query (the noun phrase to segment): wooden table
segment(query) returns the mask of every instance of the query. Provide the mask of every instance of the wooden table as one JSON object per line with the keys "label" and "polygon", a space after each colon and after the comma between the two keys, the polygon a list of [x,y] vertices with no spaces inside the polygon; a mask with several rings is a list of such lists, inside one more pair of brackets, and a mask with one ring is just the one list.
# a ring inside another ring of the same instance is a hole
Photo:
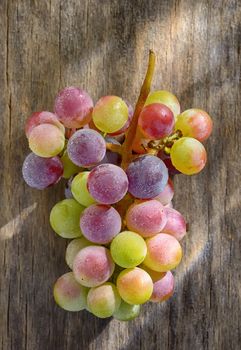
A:
{"label": "wooden table", "polygon": [[[0,97],[1,143],[0,162],[1,166],[0,305],[0,349],[5,350],[63,350],[90,349],[113,350],[118,349],[179,350],[239,350],[241,345],[241,278],[240,143],[241,100],[240,91],[241,1],[237,0],[216,1],[128,0],[68,0],[0,0]],[[52,296],[52,286],[57,277],[67,271],[64,259],[66,241],[53,233],[48,222],[49,213],[52,206],[63,197],[64,183],[41,192],[27,187],[21,177],[22,162],[29,151],[24,132],[24,122],[33,110],[52,110],[54,97],[61,87],[75,85],[85,88],[95,100],[106,94],[117,94],[135,103],[146,68],[149,48],[154,49],[157,55],[157,64],[153,88],[171,90],[178,96],[183,110],[195,106],[207,110],[214,119],[214,133],[206,145],[209,160],[206,169],[200,174],[192,177],[181,175],[175,178],[175,207],[183,213],[190,225],[190,230],[183,242],[184,256],[182,263],[175,271],[176,281],[175,294],[171,300],[162,304],[149,304],[143,307],[141,316],[133,322],[123,323],[110,319],[100,320],[86,313],[66,313],[56,306]]]}

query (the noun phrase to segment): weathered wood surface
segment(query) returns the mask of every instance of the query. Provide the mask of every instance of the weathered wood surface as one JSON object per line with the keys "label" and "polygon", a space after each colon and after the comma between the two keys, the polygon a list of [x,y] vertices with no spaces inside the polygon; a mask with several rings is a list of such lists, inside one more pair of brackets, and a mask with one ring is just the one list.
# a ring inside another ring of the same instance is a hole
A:
{"label": "weathered wood surface", "polygon": [[[43,0],[0,0],[0,90],[1,150],[0,154],[1,174],[0,297],[0,349],[5,350],[49,350],[101,349],[182,350],[239,350],[241,345],[241,284],[240,139],[240,120],[241,111],[240,84],[241,4],[239,0],[213,1],[179,0],[139,0],[135,1],[119,0],[83,0],[79,1]],[[175,205],[185,216],[190,224],[190,231],[183,243],[184,257],[181,265],[176,271],[176,292],[171,300],[161,305],[144,305],[141,317],[130,323],[123,323],[113,320],[98,320],[85,312],[73,314],[64,312],[55,305],[52,296],[52,286],[55,279],[67,270],[64,260],[66,241],[53,234],[48,222],[49,212],[54,203],[63,197],[63,185],[40,192],[27,188],[21,177],[21,166],[28,149],[23,129],[25,119],[33,110],[51,110],[54,97],[59,89],[67,85],[79,85],[88,90],[95,99],[106,94],[117,94],[135,102],[145,72],[149,48],[153,48],[158,56],[154,87],[171,90],[179,97],[183,109],[194,106],[208,110],[215,122],[213,135],[206,145],[209,157],[209,164],[200,175],[191,177],[179,176],[175,180]]]}

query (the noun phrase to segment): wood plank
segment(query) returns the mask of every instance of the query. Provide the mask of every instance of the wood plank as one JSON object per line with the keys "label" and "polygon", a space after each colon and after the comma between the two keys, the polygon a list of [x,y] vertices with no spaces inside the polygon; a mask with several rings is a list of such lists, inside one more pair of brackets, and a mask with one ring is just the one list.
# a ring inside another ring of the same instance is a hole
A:
{"label": "wood plank", "polygon": [[[240,231],[241,227],[240,204],[240,118],[241,110],[240,85],[241,3],[237,0],[175,0],[100,1],[92,0],[72,1],[50,0],[33,1],[0,0],[1,35],[0,40],[0,96],[1,144],[0,161],[1,167],[0,268],[0,349],[6,350],[37,349],[99,349],[184,350],[195,349],[214,350],[239,349],[241,341],[241,278]],[[32,190],[25,185],[21,177],[21,166],[28,149],[23,129],[26,118],[33,110],[52,110],[54,97],[59,89],[68,85],[79,85],[88,90],[95,100],[106,94],[117,94],[135,103],[145,71],[149,47],[157,53],[157,64],[153,88],[172,90],[180,99],[183,110],[193,106],[206,109],[214,119],[214,133],[206,144],[209,161],[205,170],[197,176],[177,176],[175,180],[175,207],[182,212],[190,224],[190,230],[183,243],[184,257],[181,265],[176,270],[176,292],[171,300],[160,305],[149,304],[143,307],[141,317],[129,323],[123,323],[113,320],[99,320],[86,313],[66,313],[55,305],[52,296],[52,286],[57,277],[67,271],[64,259],[66,241],[56,236],[49,227],[48,218],[51,207],[63,197],[63,183],[42,192]]]}

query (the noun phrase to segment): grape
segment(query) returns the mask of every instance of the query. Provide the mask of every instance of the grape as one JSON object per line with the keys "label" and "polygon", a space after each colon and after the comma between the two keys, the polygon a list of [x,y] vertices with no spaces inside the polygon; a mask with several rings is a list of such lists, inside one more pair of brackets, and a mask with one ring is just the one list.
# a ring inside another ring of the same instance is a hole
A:
{"label": "grape", "polygon": [[128,108],[128,119],[124,125],[121,129],[113,133],[108,134],[111,136],[115,136],[120,135],[126,132],[130,125],[133,117],[134,111],[132,106],[126,101],[124,101],[126,104]]}
{"label": "grape", "polygon": [[74,177],[70,177],[67,182],[66,181],[64,192],[66,200],[67,199],[72,199],[74,198],[71,191],[71,185],[73,178]]}
{"label": "grape", "polygon": [[53,292],[55,301],[59,306],[65,310],[70,311],[79,311],[85,309],[86,305],[88,289],[84,287],[77,283],[72,272],[70,272],[61,276],[55,283]]}
{"label": "grape", "polygon": [[155,199],[156,200],[163,204],[164,206],[168,204],[172,201],[174,194],[174,186],[172,181],[169,177],[168,182],[163,190]]}
{"label": "grape", "polygon": [[150,300],[153,302],[162,302],[167,300],[173,295],[174,289],[174,278],[171,272],[169,270],[162,278],[154,283],[153,292]]}
{"label": "grape", "polygon": [[149,300],[152,294],[153,288],[153,283],[151,278],[147,272],[140,268],[136,267],[134,268],[126,269],[121,272],[117,279],[117,288],[122,299],[129,304],[142,304]]}
{"label": "grape", "polygon": [[146,245],[144,240],[141,236],[136,233],[129,231],[124,231],[117,235],[113,240],[110,248],[112,257],[115,262],[120,266],[125,268],[129,268],[134,267],[140,264],[145,258],[147,251]]}
{"label": "grape", "polygon": [[26,183],[31,187],[41,190],[46,188],[58,182],[63,174],[63,166],[59,158],[60,157],[47,158],[43,158],[38,156],[31,152],[25,159],[23,164],[22,171],[23,177]]}
{"label": "grape", "polygon": [[143,264],[142,263],[139,267],[147,272],[150,276],[153,282],[155,282],[159,280],[165,276],[166,272],[160,272],[149,269],[148,267]]}
{"label": "grape", "polygon": [[173,131],[174,125],[174,116],[171,110],[166,106],[162,104],[158,103],[154,103],[148,105],[144,107],[139,116],[138,125],[140,129],[143,134],[147,139],[156,140],[163,138],[169,135]]}
{"label": "grape", "polygon": [[182,250],[180,245],[178,241],[172,236],[164,233],[160,233],[146,240],[147,248],[147,253],[146,257],[144,261],[144,265],[155,271],[164,272],[174,269],[180,262],[182,257]]}
{"label": "grape", "polygon": [[82,249],[88,246],[92,245],[92,243],[88,241],[85,237],[81,237],[73,240],[69,243],[66,250],[65,258],[67,265],[71,268],[69,269],[73,269],[73,262],[78,252]]}
{"label": "grape", "polygon": [[179,102],[176,97],[171,93],[167,91],[161,90],[159,91],[155,91],[150,93],[145,103],[145,106],[155,103],[160,103],[165,105],[173,112],[174,116],[175,117],[180,114],[180,106]]}
{"label": "grape", "polygon": [[93,110],[92,117],[94,123],[97,128],[102,131],[106,133],[111,133],[115,132],[119,130],[124,126],[128,119],[128,108],[126,104],[120,97],[114,96],[105,96],[100,99],[96,104]]}
{"label": "grape", "polygon": [[139,233],[141,236],[146,237],[152,236],[161,231],[165,225],[167,221],[166,212],[165,214],[165,209],[161,203],[155,200],[152,200],[139,203],[135,203],[130,206],[126,214],[126,223],[129,230]]}
{"label": "grape", "polygon": [[54,125],[48,124],[41,124],[35,127],[34,127],[30,134],[29,139],[29,146],[32,151],[37,155],[41,157],[45,157],[47,158],[55,156],[59,154],[63,150],[65,143],[65,138],[61,130]]}
{"label": "grape", "polygon": [[56,204],[52,209],[50,215],[50,222],[51,226],[55,232],[64,238],[75,238],[81,236],[81,232],[79,224],[80,216],[84,209],[78,202],[73,199],[64,199]]}
{"label": "grape", "polygon": [[174,143],[171,149],[171,160],[173,164],[177,170],[184,174],[189,175],[195,174],[201,171],[204,167],[206,163],[207,158],[206,151],[203,145],[197,140],[193,138],[186,137],[182,137]]}
{"label": "grape", "polygon": [[140,311],[140,305],[131,305],[127,303],[122,300],[119,308],[113,315],[114,318],[120,321],[129,321],[134,319],[139,315]]}
{"label": "grape", "polygon": [[90,311],[96,316],[100,318],[105,318],[110,317],[119,309],[121,301],[121,299],[117,289],[115,285],[109,282],[107,282],[100,286],[93,288],[91,288],[88,294],[87,299],[87,304]]}
{"label": "grape", "polygon": [[87,186],[90,193],[95,200],[103,204],[112,204],[117,202],[121,200],[125,195],[127,191],[128,187],[128,180],[126,175],[124,171],[119,167],[112,164],[103,164],[94,168],[90,173],[88,179]]}
{"label": "grape", "polygon": [[[107,150],[105,156],[101,162],[101,164],[110,163],[110,164],[119,165],[121,162],[121,157],[118,153]],[[115,138],[106,136],[105,139],[106,142],[109,143],[119,145],[121,145]]]}
{"label": "grape", "polygon": [[162,230],[162,232],[169,234],[173,236],[179,241],[185,236],[186,232],[186,224],[185,220],[181,214],[176,210],[172,208],[165,208],[165,209],[167,216],[167,221],[165,226]]}
{"label": "grape", "polygon": [[181,130],[181,131],[184,137],[185,136],[192,137],[202,142],[206,140],[210,135],[212,131],[212,120],[208,114],[206,112],[199,109],[189,109],[180,114],[177,118],[176,124],[175,125],[175,129],[177,130]]}
{"label": "grape", "polygon": [[63,125],[61,124],[56,115],[50,112],[44,111],[41,112],[36,112],[31,115],[28,119],[25,125],[25,131],[27,138],[29,138],[31,131],[37,126],[41,124],[50,124],[55,126],[60,129],[64,136],[65,132],[65,129]]}
{"label": "grape", "polygon": [[90,246],[80,250],[80,251],[76,256],[73,263],[73,270],[76,280],[81,284],[87,287],[95,287],[105,282],[110,278],[114,271],[115,265],[111,257],[109,250],[104,247],[100,246]]}
{"label": "grape", "polygon": [[106,205],[101,204],[97,204],[89,207],[85,209],[81,217],[80,226],[84,236],[90,241],[95,243],[102,244],[107,244],[120,232],[121,228],[121,218],[118,212],[113,207]]}
{"label": "grape", "polygon": [[167,183],[168,179],[168,172],[166,167],[164,163],[158,158],[154,156],[149,155],[145,155],[139,157],[130,163],[126,171],[128,177],[129,183],[129,191],[134,197],[142,199],[149,199],[155,197],[163,190]]}
{"label": "grape", "polygon": [[106,146],[104,138],[97,132],[93,130],[89,129],[81,129],[74,133],[70,139],[67,146],[67,150],[69,157],[72,161],[76,165],[84,167],[88,167],[96,164],[100,162],[104,158],[106,150]]}
{"label": "grape", "polygon": [[91,98],[88,93],[81,89],[76,87],[67,87],[60,91],[55,100],[54,110],[60,121],[68,128],[79,128],[84,125],[88,123],[91,118],[91,114],[93,107],[93,102]]}
{"label": "grape", "polygon": [[62,156],[61,155],[61,160],[63,164],[64,168],[63,178],[68,179],[73,175],[77,174],[81,169],[71,161],[66,150],[65,150]]}
{"label": "grape", "polygon": [[90,194],[87,188],[87,182],[90,172],[86,171],[84,172],[82,172],[75,176],[72,182],[71,186],[71,190],[74,197],[80,204],[87,207],[95,203],[95,201],[93,197]]}

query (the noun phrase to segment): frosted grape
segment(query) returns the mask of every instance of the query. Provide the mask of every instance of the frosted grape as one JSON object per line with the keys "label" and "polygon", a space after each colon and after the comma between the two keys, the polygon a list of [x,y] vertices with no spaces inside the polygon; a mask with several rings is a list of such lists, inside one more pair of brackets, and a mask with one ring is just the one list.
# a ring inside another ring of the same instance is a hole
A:
{"label": "frosted grape", "polygon": [[159,232],[163,229],[167,222],[167,218],[165,209],[161,203],[156,200],[152,200],[138,203],[136,203],[130,206],[126,214],[126,222],[128,229],[136,232],[140,234],[141,236],[146,237],[152,236]]}
{"label": "frosted grape", "polygon": [[158,158],[154,156],[150,155],[145,155],[139,157],[130,163],[126,171],[128,178],[129,182],[129,186],[128,190],[134,197],[142,199],[148,199],[156,197],[165,187],[167,183],[168,179],[168,172],[166,167],[164,163]]}
{"label": "frosted grape", "polygon": [[96,166],[89,174],[87,186],[90,193],[94,199],[98,202],[105,204],[111,204],[115,203],[119,201],[123,198],[127,191],[128,187],[128,180],[126,175],[124,171],[119,167],[112,164],[101,164],[103,165]]}
{"label": "frosted grape", "polygon": [[150,300],[153,302],[162,302],[167,300],[173,295],[174,289],[174,278],[171,272],[169,270],[161,279],[155,282],[154,283],[153,292]]}
{"label": "frosted grape", "polygon": [[104,247],[100,246],[90,246],[80,250],[80,251],[76,256],[73,263],[73,269],[74,275],[77,281],[81,284],[87,287],[95,287],[104,283],[110,278],[114,271],[115,265],[111,257],[109,250]]}
{"label": "frosted grape", "polygon": [[22,171],[23,177],[26,183],[31,187],[41,190],[46,188],[58,182],[63,174],[63,166],[59,158],[60,157],[44,158],[40,157],[34,154],[35,153],[30,153],[25,159],[23,164]]}
{"label": "frosted grape", "polygon": [[155,200],[156,200],[163,204],[164,206],[168,204],[172,201],[174,194],[174,186],[172,180],[169,178],[167,183],[165,187],[161,193],[156,197],[155,196]]}
{"label": "frosted grape", "polygon": [[75,238],[81,236],[81,232],[79,224],[80,216],[84,209],[78,202],[73,199],[65,199],[55,204],[50,213],[50,222],[51,226],[55,232],[64,238]]}
{"label": "frosted grape", "polygon": [[94,165],[100,162],[104,158],[106,150],[106,146],[104,138],[96,131],[91,129],[81,129],[74,133],[69,140],[67,147],[68,156],[71,159],[73,163],[81,167],[89,167]]}
{"label": "frosted grape", "polygon": [[89,241],[100,244],[107,244],[120,232],[121,228],[121,218],[118,212],[113,207],[106,205],[101,204],[97,204],[86,208],[82,214],[80,222],[80,226],[83,234]]}
{"label": "frosted grape", "polygon": [[64,125],[65,127],[70,128],[79,128],[84,125],[88,123],[91,118],[91,114],[93,107],[93,102],[91,98],[88,93],[81,89],[77,87],[67,87],[60,91],[55,100],[54,106],[54,110],[59,119]]}

